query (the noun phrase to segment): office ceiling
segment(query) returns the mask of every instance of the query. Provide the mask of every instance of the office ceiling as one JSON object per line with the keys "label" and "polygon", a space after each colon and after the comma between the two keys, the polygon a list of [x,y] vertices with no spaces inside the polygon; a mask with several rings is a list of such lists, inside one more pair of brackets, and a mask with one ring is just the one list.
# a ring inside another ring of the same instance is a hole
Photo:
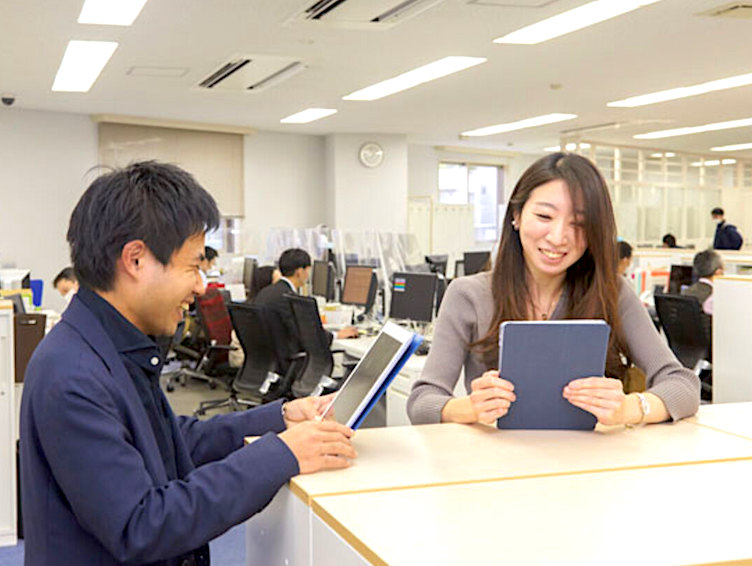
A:
{"label": "office ceiling", "polygon": [[[0,115],[18,108],[92,114],[113,114],[245,126],[258,129],[311,134],[362,132],[406,134],[411,142],[539,153],[544,146],[557,145],[563,130],[580,130],[581,139],[709,154],[709,147],[752,141],[752,127],[643,142],[631,136],[648,131],[752,117],[752,86],[632,109],[606,107],[607,101],[752,72],[752,19],[712,17],[697,15],[730,2],[726,0],[665,0],[599,24],[534,46],[492,44],[493,39],[520,27],[585,3],[581,0],[445,0],[424,3],[425,10],[391,27],[370,24],[375,29],[295,19],[313,0],[150,0],[131,27],[82,25],[76,21],[84,0],[0,0],[0,92],[14,93],[18,100],[13,108],[0,107]],[[277,56],[286,61],[299,60],[308,68],[274,86],[255,92],[198,89],[196,85],[235,55]],[[89,93],[53,93],[50,88],[67,44],[70,39],[119,41],[118,49]],[[488,57],[487,63],[375,102],[342,101],[350,92],[448,55]],[[458,139],[461,131],[556,112],[579,114],[578,119],[547,126],[465,141]],[[279,119],[309,107],[337,108],[338,114],[306,125],[282,125]],[[154,73],[154,68],[166,69],[171,76],[142,76],[138,72]],[[729,155],[752,157],[752,150]],[[366,0],[375,4],[386,4],[385,0]]]}

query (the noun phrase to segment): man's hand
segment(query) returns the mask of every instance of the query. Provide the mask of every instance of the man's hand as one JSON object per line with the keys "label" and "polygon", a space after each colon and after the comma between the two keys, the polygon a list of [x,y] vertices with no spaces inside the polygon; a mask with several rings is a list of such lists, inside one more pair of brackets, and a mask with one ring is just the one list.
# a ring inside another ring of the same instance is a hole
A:
{"label": "man's hand", "polygon": [[336,339],[358,338],[358,329],[352,326],[347,327],[343,328],[336,333]]}
{"label": "man's hand", "polygon": [[297,459],[301,474],[313,473],[320,470],[345,468],[351,465],[350,460],[356,458],[357,454],[352,445],[350,440],[354,433],[351,429],[334,421],[304,421],[279,434],[279,438],[287,445]]}
{"label": "man's hand", "polygon": [[[320,420],[323,416],[323,411],[329,406],[335,395],[334,393],[325,396],[315,397],[305,397],[283,404],[283,413],[285,422],[288,428],[296,424],[307,421]],[[331,420],[334,416],[330,414],[324,418]]]}

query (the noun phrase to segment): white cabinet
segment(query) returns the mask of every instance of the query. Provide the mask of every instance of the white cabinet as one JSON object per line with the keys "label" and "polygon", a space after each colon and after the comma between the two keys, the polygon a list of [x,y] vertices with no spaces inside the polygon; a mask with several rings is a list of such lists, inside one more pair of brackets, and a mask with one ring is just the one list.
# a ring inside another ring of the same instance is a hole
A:
{"label": "white cabinet", "polygon": [[0,545],[16,545],[16,501],[15,426],[16,410],[14,399],[13,316],[12,304],[8,301],[0,301]]}

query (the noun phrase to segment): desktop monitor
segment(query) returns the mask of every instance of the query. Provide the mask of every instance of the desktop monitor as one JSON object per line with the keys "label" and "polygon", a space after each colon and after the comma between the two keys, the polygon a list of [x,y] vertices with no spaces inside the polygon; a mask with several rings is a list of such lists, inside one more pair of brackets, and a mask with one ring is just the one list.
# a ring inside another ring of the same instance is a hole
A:
{"label": "desktop monitor", "polygon": [[320,260],[314,260],[312,270],[311,281],[311,293],[314,295],[324,297],[326,301],[334,301],[335,273],[333,264]]}
{"label": "desktop monitor", "polygon": [[490,251],[476,251],[474,252],[464,252],[463,256],[464,268],[464,275],[471,275],[482,271],[487,262],[490,258]]}
{"label": "desktop monitor", "polygon": [[252,286],[252,282],[254,273],[257,266],[257,262],[256,259],[249,257],[244,257],[243,276],[243,284],[246,290],[246,293],[250,293]]}
{"label": "desktop monitor", "polygon": [[21,294],[14,294],[10,295],[6,295],[5,299],[10,300],[13,304],[13,310],[14,314],[25,314],[26,311]]}
{"label": "desktop monitor", "polygon": [[693,284],[693,267],[688,265],[671,265],[669,279],[668,294],[680,294],[683,287],[687,287]]}
{"label": "desktop monitor", "polygon": [[392,287],[390,311],[389,316],[395,319],[405,319],[420,322],[430,322],[432,318],[437,282],[437,274],[402,272],[394,272],[392,280]]}
{"label": "desktop monitor", "polygon": [[448,254],[440,254],[438,255],[429,255],[425,256],[425,259],[432,273],[441,273],[439,274],[446,276],[447,265],[448,261]]}
{"label": "desktop monitor", "polygon": [[[369,297],[375,297],[374,274],[373,268],[369,266],[349,266],[346,271],[344,284],[341,299],[341,303],[365,307],[369,306]],[[370,304],[374,303],[372,298]]]}

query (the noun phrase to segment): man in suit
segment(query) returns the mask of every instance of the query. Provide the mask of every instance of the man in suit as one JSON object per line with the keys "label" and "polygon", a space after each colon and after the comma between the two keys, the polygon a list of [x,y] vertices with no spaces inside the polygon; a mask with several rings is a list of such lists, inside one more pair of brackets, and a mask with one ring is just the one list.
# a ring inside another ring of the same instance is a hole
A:
{"label": "man in suit", "polygon": [[[312,264],[310,255],[304,250],[297,248],[292,248],[284,251],[279,258],[278,265],[281,275],[280,279],[274,284],[264,287],[257,295],[253,302],[259,305],[267,307],[279,322],[282,329],[281,335],[274,336],[277,342],[283,342],[281,347],[284,353],[284,359],[288,360],[301,349],[299,335],[292,311],[284,295],[297,294],[309,279]],[[334,333],[328,333],[328,339],[330,343],[335,338],[346,338],[357,337],[357,330],[353,327],[346,327]],[[288,371],[289,363],[280,362],[282,367],[278,368],[283,375]]]}
{"label": "man in suit", "polygon": [[[188,305],[204,290],[199,273],[205,231],[216,228],[220,217],[214,200],[189,174],[175,166],[146,161],[106,174],[93,182],[73,210],[67,236],[80,289],[58,323],[37,348],[27,370],[21,410],[21,479],[25,534],[25,562],[26,566],[148,564],[154,566],[209,565],[208,541],[264,508],[283,484],[296,474],[346,466],[355,455],[350,442],[351,431],[330,420],[318,421],[325,397],[272,403],[244,412],[221,415],[207,421],[175,416],[158,384],[164,359],[153,337],[173,334]],[[250,445],[242,445],[246,435],[262,436]]]}
{"label": "man in suit", "polygon": [[735,226],[725,222],[724,211],[721,207],[716,207],[711,212],[711,217],[717,224],[714,238],[713,249],[737,250],[741,249],[743,242],[743,238]]}
{"label": "man in suit", "polygon": [[721,256],[715,250],[709,249],[695,255],[693,262],[693,270],[696,277],[698,278],[696,282],[685,290],[682,294],[697,298],[704,313],[708,315],[712,315],[712,302],[711,298],[713,290],[713,280],[716,276],[723,275],[724,271],[724,266]]}

